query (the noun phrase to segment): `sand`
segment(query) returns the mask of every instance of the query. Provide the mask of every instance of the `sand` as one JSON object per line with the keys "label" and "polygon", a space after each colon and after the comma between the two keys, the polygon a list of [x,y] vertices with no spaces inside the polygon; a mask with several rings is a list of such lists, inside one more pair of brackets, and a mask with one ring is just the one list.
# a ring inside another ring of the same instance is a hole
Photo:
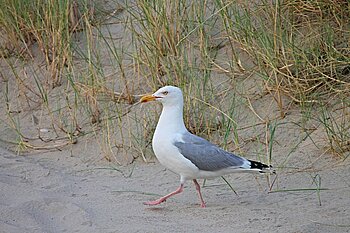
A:
{"label": "sand", "polygon": [[[34,155],[22,156],[15,155],[1,148],[0,153],[0,232],[8,233],[25,232],[170,232],[350,232],[350,197],[349,166],[340,165],[317,172],[322,178],[322,188],[329,189],[320,191],[321,207],[316,191],[301,191],[268,193],[265,177],[248,174],[237,174],[226,177],[238,193],[237,197],[220,178],[207,181],[202,190],[208,208],[201,208],[193,184],[188,182],[183,193],[156,207],[143,206],[143,201],[156,198],[177,188],[179,181],[177,175],[165,169],[156,162],[151,164],[137,162],[128,166],[111,168],[112,164],[65,152],[38,153]],[[279,177],[278,183],[285,185],[279,189],[297,187],[311,187],[309,173],[293,173]]]}

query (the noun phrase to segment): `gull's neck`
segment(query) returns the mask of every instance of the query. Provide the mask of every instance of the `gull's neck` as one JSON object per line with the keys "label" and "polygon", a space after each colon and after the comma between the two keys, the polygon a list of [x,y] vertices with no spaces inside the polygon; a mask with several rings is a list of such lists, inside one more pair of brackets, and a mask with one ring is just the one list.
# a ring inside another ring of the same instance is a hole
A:
{"label": "gull's neck", "polygon": [[155,135],[161,136],[159,135],[169,135],[175,133],[182,133],[187,131],[183,119],[183,104],[180,104],[176,105],[164,105],[159,120],[156,128]]}

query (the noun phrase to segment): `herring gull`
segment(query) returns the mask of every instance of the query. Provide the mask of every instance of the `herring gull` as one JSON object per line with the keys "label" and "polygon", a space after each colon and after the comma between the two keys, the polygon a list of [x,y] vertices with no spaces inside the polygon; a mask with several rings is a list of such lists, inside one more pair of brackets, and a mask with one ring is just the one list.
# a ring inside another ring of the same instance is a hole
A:
{"label": "herring gull", "polygon": [[183,192],[185,181],[192,179],[196,188],[202,207],[206,206],[201,193],[197,179],[201,178],[203,179],[217,177],[227,174],[237,172],[254,172],[267,173],[265,172],[275,173],[271,166],[258,162],[246,159],[224,150],[204,139],[189,132],[186,128],[183,119],[183,96],[180,88],[172,86],[166,86],[161,88],[153,94],[143,96],[140,101],[142,103],[153,101],[158,101],[162,103],[163,107],[153,138],[152,143],[153,150],[159,162],[168,169],[180,175],[180,186],[175,191],[156,200],[145,202],[146,205],[157,205],[165,201],[170,197]]}

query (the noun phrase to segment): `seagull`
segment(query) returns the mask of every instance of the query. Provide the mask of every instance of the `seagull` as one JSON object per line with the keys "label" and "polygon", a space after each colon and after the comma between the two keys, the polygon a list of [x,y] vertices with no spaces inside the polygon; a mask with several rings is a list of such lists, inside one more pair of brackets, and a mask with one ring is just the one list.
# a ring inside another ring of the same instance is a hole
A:
{"label": "seagull", "polygon": [[166,201],[169,198],[183,191],[185,182],[192,179],[198,194],[201,203],[201,207],[206,207],[197,179],[202,179],[218,177],[231,173],[238,172],[247,172],[274,173],[272,166],[243,158],[220,148],[205,139],[190,133],[185,126],[183,119],[183,95],[180,88],[172,86],[164,86],[151,95],[144,95],[140,100],[141,103],[156,101],[161,102],[163,108],[152,139],[152,147],[155,155],[160,163],[167,168],[180,176],[180,186],[174,191],[156,200],[144,202],[145,205],[154,206]]}

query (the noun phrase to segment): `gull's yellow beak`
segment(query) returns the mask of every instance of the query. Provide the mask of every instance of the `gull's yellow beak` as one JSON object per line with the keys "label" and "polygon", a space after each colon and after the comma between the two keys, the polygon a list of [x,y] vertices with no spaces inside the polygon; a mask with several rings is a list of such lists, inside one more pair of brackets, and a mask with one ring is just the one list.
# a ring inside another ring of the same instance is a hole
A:
{"label": "gull's yellow beak", "polygon": [[156,97],[152,95],[146,95],[144,96],[140,99],[141,104],[142,103],[148,102],[156,100]]}

